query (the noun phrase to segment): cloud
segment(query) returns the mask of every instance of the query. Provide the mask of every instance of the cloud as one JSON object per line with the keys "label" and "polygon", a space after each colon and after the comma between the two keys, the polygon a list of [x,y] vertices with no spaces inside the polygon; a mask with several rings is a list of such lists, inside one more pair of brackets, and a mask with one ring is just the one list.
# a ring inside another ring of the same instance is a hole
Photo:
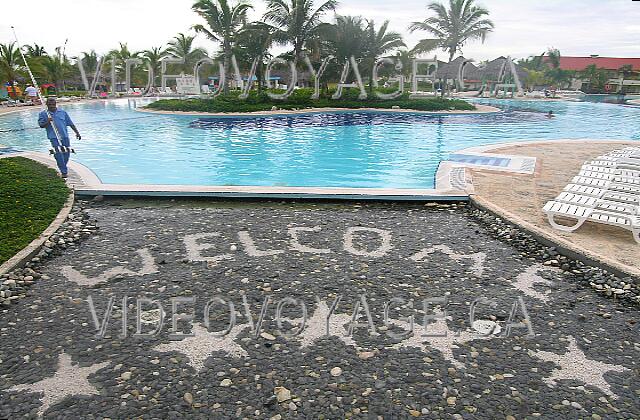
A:
{"label": "cloud", "polygon": [[[566,55],[587,55],[592,54],[626,56],[639,56],[640,2],[625,0],[477,0],[488,9],[496,27],[484,44],[473,42],[463,47],[464,55],[480,60],[494,58],[499,55],[510,55],[517,58],[539,53],[553,45]],[[17,16],[14,23],[23,43],[44,45],[51,52],[68,38],[67,54],[72,55],[92,49],[102,53],[117,47],[119,42],[127,42],[130,49],[141,50],[164,44],[179,32],[189,32],[192,25],[202,21],[190,10],[194,0],[175,0],[171,2],[161,2],[154,0],[57,0],[53,8],[49,0],[30,0],[28,9],[40,12]],[[422,20],[428,16],[427,5],[430,0],[407,0],[400,2],[376,0],[342,0],[338,9],[339,14],[362,15],[379,23],[390,19],[390,29],[402,33],[409,47],[430,34],[418,32],[409,33],[407,27],[413,21]],[[10,20],[4,19],[0,23],[0,42],[11,42]],[[253,0],[255,9],[251,14],[251,19],[259,19],[265,9],[264,1]],[[211,52],[218,48],[217,44],[198,36],[196,43]],[[444,52],[438,52],[438,57],[445,57]]]}

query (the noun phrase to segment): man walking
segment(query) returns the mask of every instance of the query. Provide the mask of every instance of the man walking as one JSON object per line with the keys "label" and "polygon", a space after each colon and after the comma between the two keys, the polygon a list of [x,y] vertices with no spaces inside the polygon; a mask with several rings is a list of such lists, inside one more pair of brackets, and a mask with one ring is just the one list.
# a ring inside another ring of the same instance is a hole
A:
{"label": "man walking", "polygon": [[[53,148],[54,156],[61,174],[62,178],[67,178],[68,173],[67,166],[70,155],[70,142],[67,127],[71,127],[75,133],[78,140],[81,140],[81,136],[68,114],[63,110],[57,108],[56,102],[55,98],[47,98],[46,103],[48,111],[44,111],[40,112],[38,120],[39,126],[46,129],[47,137],[50,141]],[[51,123],[55,124],[60,139],[57,138],[56,133]]]}

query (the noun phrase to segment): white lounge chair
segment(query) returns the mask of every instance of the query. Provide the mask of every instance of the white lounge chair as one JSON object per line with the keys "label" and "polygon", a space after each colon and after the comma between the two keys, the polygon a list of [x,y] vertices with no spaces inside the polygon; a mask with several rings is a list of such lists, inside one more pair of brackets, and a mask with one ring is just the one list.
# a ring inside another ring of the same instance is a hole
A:
{"label": "white lounge chair", "polygon": [[618,168],[617,166],[613,167],[607,167],[596,165],[586,164],[582,166],[582,171],[598,172],[611,175],[618,175],[623,177],[634,178],[640,178],[640,170]]}
{"label": "white lounge chair", "polygon": [[629,147],[622,149],[608,153],[602,156],[617,157],[629,157],[640,158],[640,148],[636,147]]}
{"label": "white lounge chair", "polygon": [[626,158],[611,158],[607,159],[604,157],[600,157],[586,163],[589,165],[600,166],[605,167],[625,169],[640,170],[640,159]]}
{"label": "white lounge chair", "polygon": [[[584,197],[569,193],[563,193],[554,200],[547,202],[543,209],[547,215],[549,223],[556,229],[567,232],[571,232],[577,229],[588,220],[624,228],[631,231],[636,242],[640,244],[640,206],[617,203],[606,200],[591,198],[585,199]],[[563,217],[576,220],[573,225],[564,225],[557,222],[555,217]]]}
{"label": "white lounge chair", "polygon": [[640,205],[640,187],[634,191],[618,191],[605,188],[599,188],[590,186],[575,184],[569,184],[565,187],[564,192],[571,193],[584,196],[591,197],[630,204],[635,204]]}
{"label": "white lounge chair", "polygon": [[635,185],[640,185],[640,177],[632,176],[627,176],[616,174],[611,174],[583,169],[580,171],[579,176],[584,177],[593,178],[602,180]]}
{"label": "white lounge chair", "polygon": [[640,194],[640,187],[636,185],[631,185],[624,183],[619,182],[615,182],[608,180],[598,179],[580,176],[577,176],[572,179],[572,183],[584,186],[606,189],[613,191],[623,192],[627,193],[636,194]]}
{"label": "white lounge chair", "polygon": [[[632,231],[635,241],[640,243],[640,171],[633,165],[634,159],[634,153],[640,153],[640,149],[634,148],[628,148],[613,152],[584,164],[578,176],[574,177],[571,183],[553,200],[547,202],[543,209],[546,214],[550,224],[556,229],[569,232],[576,230],[587,220],[621,227]],[[558,223],[556,217],[562,217],[574,220],[573,224],[569,225]],[[629,161],[633,162],[630,167],[625,162]],[[602,159],[606,157],[611,159]]]}

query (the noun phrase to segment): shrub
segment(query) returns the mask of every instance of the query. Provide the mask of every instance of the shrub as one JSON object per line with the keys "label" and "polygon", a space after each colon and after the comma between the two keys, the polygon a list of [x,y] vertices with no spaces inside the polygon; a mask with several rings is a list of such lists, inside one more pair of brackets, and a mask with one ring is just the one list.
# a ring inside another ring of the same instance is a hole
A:
{"label": "shrub", "polygon": [[[431,98],[409,99],[407,92],[394,100],[382,100],[375,97],[362,100],[358,100],[359,90],[354,88],[343,91],[341,99],[335,100],[331,99],[334,89],[322,92],[319,99],[315,100],[310,99],[314,89],[299,89],[294,91],[291,96],[284,100],[271,99],[266,92],[251,91],[248,97],[244,100],[238,99],[238,91],[212,99],[167,99],[154,102],[146,106],[150,109],[173,111],[226,113],[227,112],[251,112],[271,110],[273,106],[285,110],[311,108],[365,108],[388,109],[397,106],[402,109],[411,109],[421,111],[463,110],[472,110],[476,108],[471,104],[462,100],[442,98]],[[385,89],[391,93],[395,89]]]}

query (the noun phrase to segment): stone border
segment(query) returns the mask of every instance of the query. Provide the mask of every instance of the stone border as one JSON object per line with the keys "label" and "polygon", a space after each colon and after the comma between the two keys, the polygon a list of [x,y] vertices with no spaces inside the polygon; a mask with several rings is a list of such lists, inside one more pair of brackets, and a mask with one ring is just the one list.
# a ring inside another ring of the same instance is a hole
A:
{"label": "stone border", "polygon": [[[592,253],[556,235],[549,233],[522,219],[516,215],[472,193],[470,197],[471,204],[479,208],[495,215],[523,230],[545,245],[556,247],[559,253],[568,257],[582,262],[588,265],[600,268],[613,273],[619,277],[626,277],[631,276],[640,286],[640,270],[634,269],[609,258]],[[469,148],[462,151],[466,152],[479,153],[487,153],[503,148],[516,146],[555,143],[565,143],[591,141],[607,143],[632,143],[634,140],[608,139],[568,139],[564,140],[537,140],[521,142],[500,143]]]}
{"label": "stone border", "polygon": [[409,109],[392,109],[370,108],[307,108],[296,110],[258,111],[250,112],[220,112],[176,111],[154,110],[143,108],[134,108],[139,112],[167,115],[202,116],[223,117],[237,117],[248,116],[246,117],[301,115],[309,114],[351,112],[388,113],[405,113],[427,115],[457,115],[484,114],[501,112],[501,109],[492,106],[479,104],[473,104],[477,109],[473,111],[458,110],[446,111],[448,110],[436,111],[424,111]]}
{"label": "stone border", "polygon": [[471,194],[470,199],[471,204],[480,209],[486,211],[499,217],[530,234],[534,239],[547,246],[555,247],[559,253],[572,259],[580,261],[588,265],[603,269],[612,273],[619,277],[627,277],[631,276],[638,285],[640,285],[640,270],[634,270],[611,259],[594,254],[564,239],[548,233],[530,223],[486,200]]}
{"label": "stone border", "polygon": [[1,276],[23,266],[37,254],[45,243],[58,229],[66,220],[72,209],[74,202],[74,193],[72,189],[69,195],[69,197],[56,217],[46,229],[35,239],[15,255],[0,266],[0,276]]}

